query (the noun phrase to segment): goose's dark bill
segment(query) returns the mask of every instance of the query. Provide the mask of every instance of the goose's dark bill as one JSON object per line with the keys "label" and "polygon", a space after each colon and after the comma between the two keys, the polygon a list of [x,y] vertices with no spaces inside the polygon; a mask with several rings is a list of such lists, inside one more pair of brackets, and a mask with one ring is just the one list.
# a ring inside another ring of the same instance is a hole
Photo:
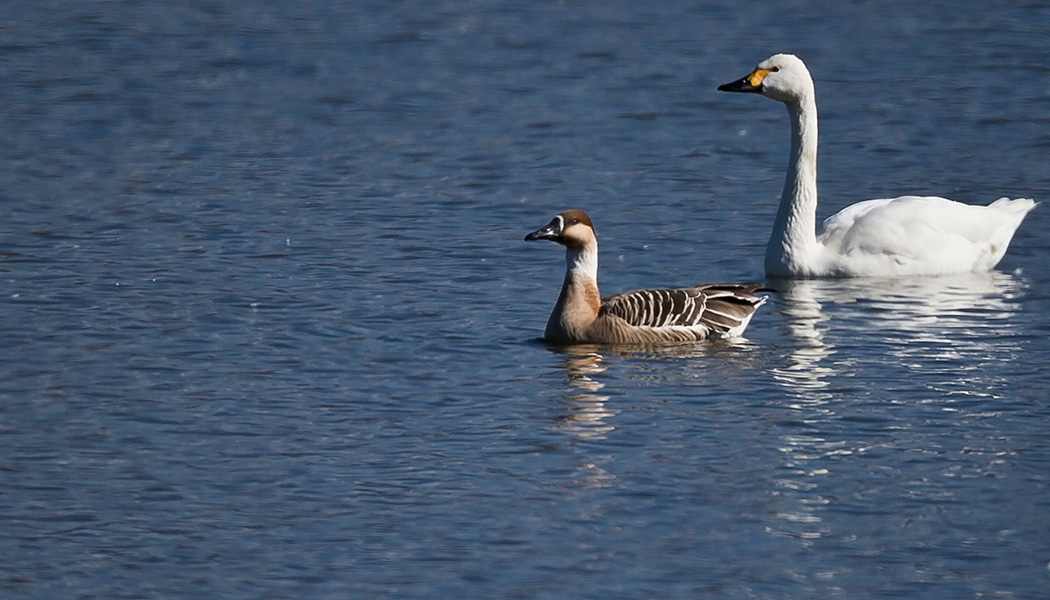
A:
{"label": "goose's dark bill", "polygon": [[531,241],[544,239],[547,240],[555,240],[561,235],[563,228],[563,218],[559,215],[554,218],[549,224],[542,228],[528,234],[524,238],[525,241]]}

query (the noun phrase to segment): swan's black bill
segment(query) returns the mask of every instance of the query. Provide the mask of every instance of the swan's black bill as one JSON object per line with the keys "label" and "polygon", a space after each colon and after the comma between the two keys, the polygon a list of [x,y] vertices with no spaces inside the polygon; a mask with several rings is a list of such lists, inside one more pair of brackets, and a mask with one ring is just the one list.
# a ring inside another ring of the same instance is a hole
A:
{"label": "swan's black bill", "polygon": [[735,81],[720,85],[717,89],[719,91],[753,93],[761,93],[761,85],[756,86],[751,84],[752,78],[752,74]]}

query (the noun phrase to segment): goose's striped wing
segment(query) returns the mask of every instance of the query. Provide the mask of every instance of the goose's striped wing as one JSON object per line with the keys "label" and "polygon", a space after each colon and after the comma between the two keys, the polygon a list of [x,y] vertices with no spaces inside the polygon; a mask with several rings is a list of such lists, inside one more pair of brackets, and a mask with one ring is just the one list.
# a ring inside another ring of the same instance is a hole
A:
{"label": "goose's striped wing", "polygon": [[741,333],[759,306],[765,302],[766,297],[754,295],[756,291],[763,289],[761,283],[743,284],[706,284],[690,288],[641,290],[619,294],[603,300],[601,312],[621,318],[632,326],[659,328],[678,327],[707,329],[712,334],[722,335],[729,334],[737,335]]}

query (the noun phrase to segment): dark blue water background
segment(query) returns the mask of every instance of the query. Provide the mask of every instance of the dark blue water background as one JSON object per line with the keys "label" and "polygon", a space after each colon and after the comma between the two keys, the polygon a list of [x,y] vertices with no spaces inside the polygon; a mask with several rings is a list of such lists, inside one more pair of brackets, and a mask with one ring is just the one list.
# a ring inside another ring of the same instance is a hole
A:
{"label": "dark blue water background", "polygon": [[864,198],[920,192],[983,204],[1004,195],[1050,199],[1050,6],[1035,2],[758,2],[747,4],[652,2],[10,2],[0,7],[0,595],[11,598],[265,597],[270,598],[1045,598],[1050,584],[1050,273],[1047,206],[1030,215],[996,274],[899,281],[781,283],[742,341],[653,350],[587,347],[559,351],[537,342],[562,277],[561,249],[520,239],[564,208],[585,208],[599,227],[603,291],[762,277],[761,260],[786,164],[788,126],[784,108],[766,99],[715,92],[776,50],[802,55],[816,76],[821,122],[821,217]]}

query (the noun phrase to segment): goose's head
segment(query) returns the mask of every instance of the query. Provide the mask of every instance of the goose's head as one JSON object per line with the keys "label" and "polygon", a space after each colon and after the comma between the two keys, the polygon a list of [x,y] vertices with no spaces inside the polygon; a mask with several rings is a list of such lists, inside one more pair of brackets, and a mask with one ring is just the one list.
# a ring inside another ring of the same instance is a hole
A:
{"label": "goose's head", "polygon": [[758,93],[770,98],[786,103],[796,103],[807,97],[812,97],[814,91],[812,77],[802,60],[792,54],[776,54],[758,64],[750,74],[738,80],[718,86],[718,91]]}
{"label": "goose's head", "polygon": [[562,212],[556,216],[544,227],[526,235],[524,240],[529,241],[544,239],[556,242],[570,248],[582,248],[596,242],[596,238],[593,224],[587,214],[581,210],[571,209]]}

